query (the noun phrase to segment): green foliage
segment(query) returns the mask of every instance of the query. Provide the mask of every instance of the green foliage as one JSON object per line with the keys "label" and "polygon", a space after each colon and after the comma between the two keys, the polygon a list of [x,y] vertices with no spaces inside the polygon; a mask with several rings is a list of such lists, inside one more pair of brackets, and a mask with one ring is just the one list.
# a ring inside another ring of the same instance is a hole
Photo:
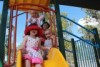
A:
{"label": "green foliage", "polygon": [[[62,25],[62,29],[65,30],[66,30],[66,29],[68,26],[68,21],[66,19],[62,18],[61,19]],[[67,16],[67,13],[63,12],[62,11],[61,15],[66,16]]]}
{"label": "green foliage", "polygon": [[[67,20],[63,18],[61,18],[62,24],[62,29],[65,30],[66,30],[70,31],[72,26],[73,26],[73,24]],[[60,15],[67,16],[67,13],[63,12],[60,13],[62,14]]]}
{"label": "green foliage", "polygon": [[[86,17],[89,16],[94,18],[98,21],[96,22],[99,22],[99,25],[97,26],[100,26],[100,11],[96,10],[88,9],[82,9],[85,11],[86,15]],[[84,38],[90,39],[93,38],[93,35],[80,28],[80,32],[82,33]],[[96,28],[94,27],[89,25],[84,26],[88,29],[93,30],[91,29]],[[95,27],[98,29],[99,37],[100,35],[100,27]]]}
{"label": "green foliage", "polygon": [[[83,34],[82,38],[83,37],[85,39],[90,39],[94,38],[94,35],[92,33],[88,32],[82,28],[81,29],[80,27],[79,32]],[[86,25],[85,28],[89,29],[91,32],[95,27],[88,25]],[[96,28],[98,29],[99,36],[100,38],[100,28]]]}
{"label": "green foliage", "polygon": [[[72,32],[71,27],[72,29],[73,23],[69,21],[64,18],[61,18],[62,24],[62,29],[64,30],[68,30],[66,31]],[[65,40],[66,38],[68,41],[71,37],[69,34],[65,33],[63,33],[64,37]],[[67,13],[65,12],[61,12],[61,15],[66,16],[67,16]]]}
{"label": "green foliage", "polygon": [[65,48],[66,48],[71,51],[72,49],[71,42],[69,42],[65,40],[64,41]]}
{"label": "green foliage", "polygon": [[100,11],[91,9],[84,9],[86,14],[87,15],[91,16],[97,19],[100,19]]}
{"label": "green foliage", "polygon": [[[92,39],[93,38],[93,34],[91,34],[91,33],[86,31],[85,29],[81,28],[80,27],[79,32],[83,34],[83,38],[86,39]],[[92,31],[92,29],[95,27],[88,25],[87,25],[84,27]]]}

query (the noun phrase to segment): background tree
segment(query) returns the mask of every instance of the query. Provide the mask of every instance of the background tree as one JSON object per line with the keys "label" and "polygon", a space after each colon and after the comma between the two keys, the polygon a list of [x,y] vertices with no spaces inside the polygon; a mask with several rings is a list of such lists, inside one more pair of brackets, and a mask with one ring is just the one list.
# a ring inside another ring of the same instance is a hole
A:
{"label": "background tree", "polygon": [[84,9],[84,10],[86,14],[87,15],[88,15],[97,19],[97,20],[100,24],[100,11],[91,9]]}
{"label": "background tree", "polygon": [[[93,34],[92,34],[89,32],[88,32],[82,28],[81,29],[80,27],[79,32],[83,34],[82,38],[89,40],[91,40],[93,38]],[[92,31],[92,30],[94,27],[89,25],[85,25],[84,27]]]}
{"label": "background tree", "polygon": [[[71,35],[67,34],[68,33],[63,33],[64,39],[65,50],[66,48],[65,53],[66,51],[66,58],[68,62],[70,65],[70,67],[74,67],[74,61],[72,51],[72,47],[70,39],[71,41]],[[73,23],[62,17],[61,16],[62,28],[64,30],[68,30],[66,31],[72,32]],[[65,16],[66,18],[68,14],[65,12],[61,12],[61,15]]]}
{"label": "background tree", "polygon": [[[86,17],[84,18],[87,18],[87,16],[91,17],[97,20],[95,21],[99,23],[97,26],[94,26],[96,27],[89,25],[85,25],[85,27],[91,30],[94,28],[97,28],[98,30],[99,36],[100,38],[100,26],[99,28],[100,25],[100,11],[96,10],[88,9],[84,9],[85,13],[86,13]],[[83,35],[83,37],[89,39],[93,38],[93,34],[92,36],[89,32],[87,32],[81,28],[80,30]],[[95,22],[93,23],[95,24]]]}
{"label": "background tree", "polygon": [[[99,26],[100,26],[100,11],[96,10],[88,9],[84,9],[86,13],[86,15],[88,15],[94,17],[97,21],[98,23],[99,21]],[[99,27],[97,27],[99,35],[100,37],[100,27]]]}

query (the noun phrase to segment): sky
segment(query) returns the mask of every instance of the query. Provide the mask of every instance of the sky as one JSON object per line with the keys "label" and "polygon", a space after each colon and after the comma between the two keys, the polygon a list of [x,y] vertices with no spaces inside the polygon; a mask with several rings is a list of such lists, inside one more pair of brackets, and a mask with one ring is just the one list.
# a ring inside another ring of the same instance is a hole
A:
{"label": "sky", "polygon": [[[69,15],[66,17],[69,17],[71,19],[75,19],[76,22],[80,21],[78,20],[80,19],[84,17],[85,17],[85,13],[82,9],[77,7],[67,6],[60,5],[60,12],[65,12]],[[27,15],[24,14],[18,17],[18,25],[17,29],[18,27],[17,32],[17,45],[19,45],[22,41],[23,39],[25,26],[26,18],[25,16]],[[82,36],[78,33],[76,32],[78,31],[77,28],[79,28],[75,25],[74,24],[72,32],[77,35],[80,36]],[[0,2],[0,13],[2,13],[2,8],[3,4],[4,3]],[[15,20],[14,18],[13,22],[13,24]],[[19,13],[20,13],[20,12],[19,11]]]}
{"label": "sky", "polygon": [[[74,22],[78,22],[81,18],[84,18],[86,14],[85,13],[82,9],[82,8],[70,6],[65,6],[61,5],[60,8],[60,12],[65,12],[69,15],[67,17],[70,19],[74,19],[76,21]],[[73,34],[78,35],[76,36],[80,36],[82,35],[78,33],[78,26],[74,24],[72,30]],[[76,38],[75,37],[75,39],[76,39]]]}

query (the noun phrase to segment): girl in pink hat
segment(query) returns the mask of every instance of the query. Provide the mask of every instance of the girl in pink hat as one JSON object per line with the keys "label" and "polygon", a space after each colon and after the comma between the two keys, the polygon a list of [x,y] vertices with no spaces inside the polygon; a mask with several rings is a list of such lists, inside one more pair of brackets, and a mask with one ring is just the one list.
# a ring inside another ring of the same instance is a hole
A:
{"label": "girl in pink hat", "polygon": [[39,27],[36,25],[32,25],[28,26],[25,30],[25,34],[27,36],[25,36],[23,41],[22,44],[22,48],[21,49],[25,51],[24,57],[25,61],[25,66],[27,67],[31,67],[31,66],[30,62],[31,63],[35,65],[35,67],[42,67],[42,65],[41,65],[43,62],[43,58],[41,54],[40,48],[44,49],[48,49],[50,48],[45,48],[41,47],[41,41],[39,37],[40,35],[41,37],[41,32],[42,34],[40,27]]}

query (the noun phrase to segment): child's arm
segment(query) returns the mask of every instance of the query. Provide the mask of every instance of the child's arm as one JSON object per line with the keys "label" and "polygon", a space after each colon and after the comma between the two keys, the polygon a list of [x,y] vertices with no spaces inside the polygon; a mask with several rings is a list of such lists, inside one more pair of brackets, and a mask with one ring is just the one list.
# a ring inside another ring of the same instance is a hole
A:
{"label": "child's arm", "polygon": [[51,37],[52,41],[52,45],[53,47],[57,47],[56,42],[56,38],[53,34]]}
{"label": "child's arm", "polygon": [[42,15],[39,17],[40,21],[44,19],[44,15]]}
{"label": "child's arm", "polygon": [[39,39],[39,45],[40,49],[43,49],[44,51],[45,48],[41,46],[41,39]]}
{"label": "child's arm", "polygon": [[41,40],[39,40],[39,45],[40,49],[45,50],[49,50],[50,48],[42,46],[41,45]]}
{"label": "child's arm", "polygon": [[40,28],[42,23],[40,22],[44,19],[45,15],[43,14],[44,15],[40,15],[38,19],[38,20],[37,24]]}
{"label": "child's arm", "polygon": [[26,20],[27,24],[29,22],[31,22],[32,18],[32,17]]}
{"label": "child's arm", "polygon": [[21,47],[20,48],[20,49],[24,49],[25,47],[25,45],[27,41],[27,36],[24,37]]}

